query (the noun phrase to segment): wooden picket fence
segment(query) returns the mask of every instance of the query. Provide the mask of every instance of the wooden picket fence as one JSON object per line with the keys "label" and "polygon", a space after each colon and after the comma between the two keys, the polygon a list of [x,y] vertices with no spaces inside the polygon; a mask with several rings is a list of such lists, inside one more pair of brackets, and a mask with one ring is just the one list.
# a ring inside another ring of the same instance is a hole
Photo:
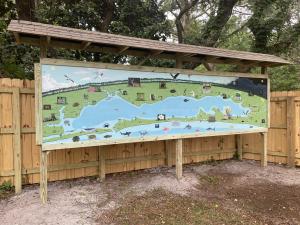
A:
{"label": "wooden picket fence", "polygon": [[[3,78],[0,81],[0,184],[6,180],[10,180],[14,183],[19,177],[23,184],[39,183],[39,173],[40,153],[38,148],[35,144],[34,81]],[[271,128],[268,135],[268,162],[288,164],[291,166],[300,165],[299,137],[300,119],[300,92],[282,92],[272,93],[271,102]],[[170,166],[175,164],[175,152],[166,150],[174,148],[174,141],[158,141],[156,142],[149,142],[104,146],[106,173],[112,173],[156,167],[166,165]],[[87,148],[59,150],[53,151],[48,155],[49,168],[48,181],[60,180],[98,175],[98,147],[89,147]],[[220,160],[233,158],[237,150],[237,135],[188,139],[183,140],[183,164],[212,160]],[[244,134],[241,139],[243,158],[259,160],[261,150],[263,146],[263,136],[259,134]]]}

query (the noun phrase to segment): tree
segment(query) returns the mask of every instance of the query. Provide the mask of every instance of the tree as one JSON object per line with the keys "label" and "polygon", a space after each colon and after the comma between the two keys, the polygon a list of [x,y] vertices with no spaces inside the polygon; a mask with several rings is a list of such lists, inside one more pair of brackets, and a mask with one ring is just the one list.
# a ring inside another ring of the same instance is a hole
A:
{"label": "tree", "polygon": [[16,7],[18,15],[18,17],[20,20],[35,21],[35,7],[37,3],[36,0],[16,0]]}
{"label": "tree", "polygon": [[233,7],[235,6],[238,1],[239,0],[219,0],[217,8],[217,11],[215,15],[213,14],[211,15],[199,34],[198,43],[200,45],[212,47],[215,46],[221,35],[225,26],[230,18],[232,14]]}

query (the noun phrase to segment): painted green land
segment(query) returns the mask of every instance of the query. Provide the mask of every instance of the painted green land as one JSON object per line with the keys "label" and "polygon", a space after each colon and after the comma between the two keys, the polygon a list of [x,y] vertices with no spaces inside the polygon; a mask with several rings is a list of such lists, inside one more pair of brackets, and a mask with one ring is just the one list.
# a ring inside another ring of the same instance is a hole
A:
{"label": "painted green land", "polygon": [[[216,121],[221,121],[231,123],[246,123],[263,127],[266,127],[267,121],[266,114],[267,116],[266,109],[267,100],[258,96],[249,96],[247,92],[245,92],[218,86],[212,86],[210,92],[206,94],[204,92],[201,84],[166,82],[166,89],[159,89],[159,82],[145,83],[141,82],[141,87],[130,87],[126,84],[115,84],[101,87],[101,92],[88,92],[88,88],[43,97],[43,105],[51,105],[51,110],[43,110],[43,119],[50,118],[53,113],[57,120],[43,123],[43,133],[44,137],[52,135],[61,135],[59,139],[63,139],[63,128],[59,126],[50,127],[46,124],[59,124],[59,110],[64,107],[65,118],[73,118],[78,117],[81,111],[85,106],[95,104],[108,96],[108,93],[112,95],[116,94],[133,104],[138,106],[145,103],[152,104],[171,96],[189,96],[199,99],[206,96],[219,96],[224,93],[235,102],[241,103],[243,107],[248,107],[252,109],[247,118],[234,118],[228,119],[224,117],[224,113],[217,110],[215,110]],[[113,127],[117,131],[127,127],[131,127],[137,125],[142,125],[156,123],[159,121],[153,120],[146,120],[138,118],[132,120],[121,120]],[[197,116],[188,118],[170,118],[166,121],[176,120],[177,121],[190,121],[207,120],[209,115],[202,111],[201,110]],[[58,96],[62,96],[67,98],[67,105],[60,105],[56,103]],[[143,99],[138,99],[138,93],[143,93]],[[235,97],[238,92],[241,96],[241,100]],[[265,119],[266,123],[261,123],[261,119]],[[151,99],[151,95],[155,95],[155,99]],[[176,90],[173,94],[169,91]],[[126,95],[122,95],[126,92]]]}

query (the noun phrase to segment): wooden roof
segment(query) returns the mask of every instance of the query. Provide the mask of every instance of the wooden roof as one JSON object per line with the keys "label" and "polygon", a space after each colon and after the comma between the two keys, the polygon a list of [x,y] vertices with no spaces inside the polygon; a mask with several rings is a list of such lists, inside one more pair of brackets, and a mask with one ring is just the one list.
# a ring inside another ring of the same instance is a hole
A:
{"label": "wooden roof", "polygon": [[102,52],[146,57],[144,59],[151,58],[180,59],[184,62],[212,63],[221,64],[230,64],[252,66],[279,66],[291,63],[279,57],[272,55],[255,53],[222,49],[183,44],[179,44],[153,40],[125,36],[105,33],[71,28],[33,22],[18,20],[12,20],[8,26],[8,30],[14,33],[17,43],[31,44],[37,46],[44,46],[84,50],[94,52]]}

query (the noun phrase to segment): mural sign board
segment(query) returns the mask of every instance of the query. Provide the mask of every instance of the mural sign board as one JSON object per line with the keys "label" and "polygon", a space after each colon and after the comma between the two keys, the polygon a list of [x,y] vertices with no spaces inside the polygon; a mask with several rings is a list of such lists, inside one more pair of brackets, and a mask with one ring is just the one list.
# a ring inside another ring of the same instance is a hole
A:
{"label": "mural sign board", "polygon": [[38,141],[43,150],[124,143],[159,140],[248,133],[266,132],[268,125],[268,80],[266,75],[214,73],[208,72],[202,73],[190,70],[164,69],[145,67],[136,67],[107,64],[81,63],[75,62],[46,59],[36,66],[36,75],[38,98],[37,104],[38,110]]}

